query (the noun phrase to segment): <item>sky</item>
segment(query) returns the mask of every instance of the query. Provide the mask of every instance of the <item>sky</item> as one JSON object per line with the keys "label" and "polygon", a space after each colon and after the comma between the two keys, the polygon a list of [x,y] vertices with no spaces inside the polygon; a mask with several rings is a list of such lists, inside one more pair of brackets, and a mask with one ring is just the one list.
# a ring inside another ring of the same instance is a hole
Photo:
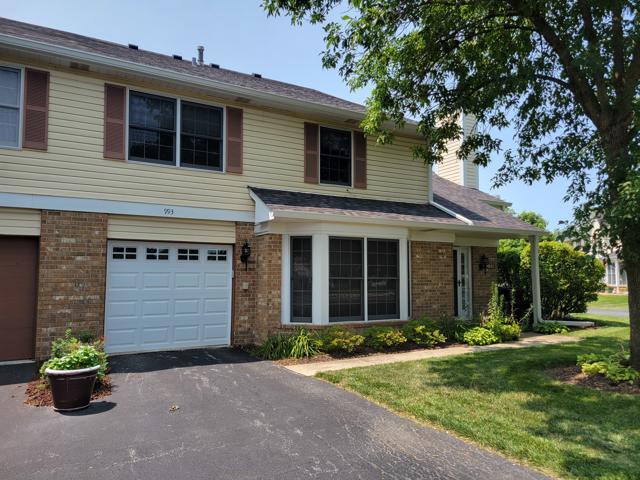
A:
{"label": "sky", "polygon": [[[133,43],[144,49],[166,54],[178,54],[188,59],[197,55],[196,45],[205,45],[205,62],[219,63],[221,67],[248,73],[259,73],[266,77],[317,89],[336,96],[363,103],[367,96],[367,90],[351,92],[336,71],[322,69],[320,54],[324,45],[322,27],[308,25],[292,26],[287,18],[269,18],[260,5],[260,0],[185,0],[177,1],[71,0],[0,0],[0,16],[125,44]],[[493,176],[500,164],[500,156],[496,155],[488,167],[480,170],[480,188],[511,202],[516,211],[533,210],[543,215],[549,222],[549,229],[556,229],[559,221],[572,219],[572,207],[562,201],[567,183],[560,180],[548,185],[541,183],[529,186],[517,181],[499,189],[491,189]],[[512,131],[495,132],[508,146],[512,144]]]}

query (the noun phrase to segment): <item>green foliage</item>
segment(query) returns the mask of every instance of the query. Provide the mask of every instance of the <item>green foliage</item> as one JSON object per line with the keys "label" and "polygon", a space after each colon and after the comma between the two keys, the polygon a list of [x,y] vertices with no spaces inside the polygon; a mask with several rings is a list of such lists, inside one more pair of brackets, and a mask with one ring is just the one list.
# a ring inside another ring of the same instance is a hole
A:
{"label": "green foliage", "polygon": [[294,335],[290,337],[290,348],[289,357],[296,358],[311,357],[319,353],[322,342],[315,335],[311,335],[306,329],[300,328]]}
{"label": "green foliage", "polygon": [[402,327],[402,332],[407,340],[414,343],[428,348],[432,348],[446,341],[446,337],[439,331],[436,323],[424,316],[419,319],[411,320]]}
{"label": "green foliage", "polygon": [[535,326],[534,331],[538,333],[545,334],[560,334],[567,333],[570,331],[568,327],[558,322],[545,322],[543,323],[539,323]]}
{"label": "green foliage", "polygon": [[365,340],[364,336],[360,335],[348,328],[341,326],[334,326],[324,330],[321,334],[321,350],[328,352],[334,352],[339,351],[341,352],[352,353],[358,350],[363,345]]}
{"label": "green foliage", "polygon": [[612,355],[602,354],[587,354],[579,355],[577,359],[577,364],[581,366],[582,372],[588,375],[601,374],[611,381],[615,383],[619,383],[626,382],[632,384],[640,380],[640,372],[630,367],[630,357],[629,353],[623,350]]}
{"label": "green foliage", "polygon": [[512,341],[519,340],[521,333],[521,327],[517,324],[511,323],[513,324],[493,324],[487,328],[491,330],[499,337],[501,342]]}
{"label": "green foliage", "polygon": [[443,315],[437,319],[432,321],[440,332],[448,339],[456,339],[457,341],[461,341],[465,332],[478,325],[478,323],[452,316]]}
{"label": "green foliage", "polygon": [[472,345],[486,345],[498,343],[500,342],[500,338],[491,330],[487,328],[483,327],[474,327],[463,334],[463,342]]}
{"label": "green foliage", "polygon": [[252,352],[257,357],[268,360],[276,360],[290,357],[291,347],[291,336],[286,334],[278,333],[277,334],[271,335],[261,344],[254,348]]}
{"label": "green foliage", "polygon": [[385,350],[390,348],[399,346],[406,343],[407,339],[399,329],[391,327],[370,327],[364,331],[365,341],[366,345],[376,350]]}
{"label": "green foliage", "polygon": [[521,332],[520,326],[510,317],[505,314],[504,309],[504,297],[500,295],[496,284],[493,284],[491,297],[487,307],[487,314],[482,319],[481,326],[492,331],[501,341],[511,341],[519,339]]}
{"label": "green foliage", "polygon": [[288,334],[278,333],[270,336],[260,345],[253,349],[252,353],[261,358],[269,360],[277,360],[285,358],[295,358],[310,357],[315,355],[320,352],[321,341],[315,334],[311,334],[308,330],[301,328],[294,334]]}
{"label": "green foliage", "polygon": [[46,376],[44,372],[46,368],[61,370],[66,370],[92,367],[98,365],[101,367],[98,371],[98,380],[101,381],[107,373],[108,367],[107,355],[104,351],[104,346],[102,340],[96,340],[89,343],[93,337],[86,335],[82,337],[87,341],[82,341],[73,334],[71,329],[65,330],[65,336],[54,340],[51,345],[51,356],[49,360],[43,363],[40,369],[40,374],[44,379]]}
{"label": "green foliage", "polygon": [[[554,241],[542,241],[539,247],[540,275],[543,318],[564,319],[571,313],[580,313],[586,311],[588,303],[597,299],[597,295],[603,286],[604,267],[600,261],[565,243]],[[498,280],[511,296],[511,308],[516,316],[521,317],[531,306],[531,270],[530,247],[527,243],[520,245],[501,245],[498,251]]]}

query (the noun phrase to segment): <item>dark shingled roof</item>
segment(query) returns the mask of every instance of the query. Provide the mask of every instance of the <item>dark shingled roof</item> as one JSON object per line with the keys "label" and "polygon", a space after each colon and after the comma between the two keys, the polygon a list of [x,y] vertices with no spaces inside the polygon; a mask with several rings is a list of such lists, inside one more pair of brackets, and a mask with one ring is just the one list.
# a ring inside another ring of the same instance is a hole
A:
{"label": "dark shingled roof", "polygon": [[336,214],[362,218],[392,220],[415,222],[432,223],[470,228],[477,227],[520,231],[524,234],[540,234],[544,232],[487,203],[487,198],[496,198],[472,188],[463,187],[434,175],[434,201],[446,208],[472,221],[473,227],[429,203],[421,204],[316,194],[249,187],[271,210],[278,211]]}
{"label": "dark shingled roof", "polygon": [[141,49],[136,50],[123,45],[67,32],[16,21],[0,17],[0,33],[29,40],[41,42],[89,53],[98,54],[116,59],[190,75],[239,87],[245,87],[259,92],[271,94],[348,111],[358,114],[365,114],[364,106],[323,93],[317,90],[265,78],[257,78],[252,75],[221,68],[213,68],[206,64],[202,66],[192,64],[191,60],[176,60],[170,55],[165,55]]}
{"label": "dark shingled roof", "polygon": [[296,192],[249,187],[269,208],[276,210],[295,211],[312,213],[341,214],[346,216],[393,220],[438,223],[456,225],[465,225],[465,223],[429,204],[420,204],[392,201],[387,201]]}

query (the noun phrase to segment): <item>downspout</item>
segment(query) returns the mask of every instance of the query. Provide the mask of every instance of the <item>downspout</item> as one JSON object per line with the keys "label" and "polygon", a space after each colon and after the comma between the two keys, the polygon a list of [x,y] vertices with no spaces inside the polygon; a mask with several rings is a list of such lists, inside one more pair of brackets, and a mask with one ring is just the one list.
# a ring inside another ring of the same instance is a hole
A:
{"label": "downspout", "polygon": [[529,236],[531,261],[532,296],[533,304],[533,326],[535,326],[542,321],[541,298],[539,262],[539,236],[535,235]]}

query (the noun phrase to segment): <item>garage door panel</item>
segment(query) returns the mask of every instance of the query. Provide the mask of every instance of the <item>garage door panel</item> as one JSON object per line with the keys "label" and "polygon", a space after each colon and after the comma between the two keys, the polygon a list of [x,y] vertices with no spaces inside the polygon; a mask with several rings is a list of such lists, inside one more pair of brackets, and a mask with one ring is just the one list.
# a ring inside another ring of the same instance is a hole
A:
{"label": "garage door panel", "polygon": [[[106,318],[105,323],[105,347],[108,352],[128,352],[211,345],[227,345],[230,341],[231,306],[231,246],[188,244],[172,244],[148,242],[117,242],[109,243],[109,253]],[[160,261],[158,252],[164,252]]]}

